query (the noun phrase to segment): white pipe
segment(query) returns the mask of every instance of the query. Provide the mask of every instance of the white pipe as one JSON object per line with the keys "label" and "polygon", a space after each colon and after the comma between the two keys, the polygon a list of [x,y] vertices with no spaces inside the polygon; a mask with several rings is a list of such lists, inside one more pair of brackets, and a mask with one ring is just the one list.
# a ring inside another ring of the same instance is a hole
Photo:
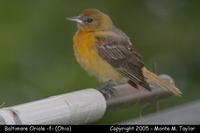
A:
{"label": "white pipe", "polygon": [[60,95],[47,98],[48,99],[40,100],[36,101],[11,107],[5,108],[0,109],[0,125],[5,124],[82,124],[94,121],[100,119],[104,114],[106,110],[106,101],[104,97],[98,90],[92,89],[85,89],[78,91],[74,92]]}
{"label": "white pipe", "polygon": [[[141,87],[137,89],[127,84],[120,85],[115,87],[117,92],[114,92],[114,96],[105,98],[99,90],[93,89],[85,89],[65,94],[50,97],[45,99],[19,105],[4,108],[0,109],[0,125],[7,124],[14,124],[12,125],[19,124],[85,124],[100,119],[104,114],[106,110],[114,109],[112,107],[119,107],[122,105],[132,104],[139,103],[145,103],[165,98],[171,95],[170,93],[149,82],[150,86],[151,84],[152,91],[148,91]],[[168,82],[173,83],[173,79],[166,75],[159,76]]]}

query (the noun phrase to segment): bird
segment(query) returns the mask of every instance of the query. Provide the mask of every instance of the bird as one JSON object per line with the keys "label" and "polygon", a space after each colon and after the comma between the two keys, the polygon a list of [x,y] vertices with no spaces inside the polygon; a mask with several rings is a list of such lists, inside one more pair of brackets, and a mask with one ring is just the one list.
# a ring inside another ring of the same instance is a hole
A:
{"label": "bird", "polygon": [[83,69],[91,75],[95,76],[102,84],[100,88],[107,88],[107,90],[111,90],[112,86],[127,83],[136,88],[140,86],[151,92],[151,88],[147,80],[150,80],[164,90],[177,96],[181,96],[182,93],[175,85],[163,80],[157,75],[146,68],[143,61],[142,57],[133,45],[131,41],[127,35],[123,31],[116,27],[110,17],[106,14],[97,9],[85,9],[77,16],[69,17],[67,19],[76,23],[78,29],[73,37],[73,48],[76,59]]}

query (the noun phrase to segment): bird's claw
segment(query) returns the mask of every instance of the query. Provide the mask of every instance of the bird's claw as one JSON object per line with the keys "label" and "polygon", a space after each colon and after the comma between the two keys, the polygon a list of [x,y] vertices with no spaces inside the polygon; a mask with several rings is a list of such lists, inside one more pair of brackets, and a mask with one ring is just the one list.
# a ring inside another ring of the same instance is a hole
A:
{"label": "bird's claw", "polygon": [[106,99],[111,98],[109,97],[115,96],[116,89],[114,88],[111,82],[112,81],[108,81],[102,84],[98,87],[97,88],[104,96]]}

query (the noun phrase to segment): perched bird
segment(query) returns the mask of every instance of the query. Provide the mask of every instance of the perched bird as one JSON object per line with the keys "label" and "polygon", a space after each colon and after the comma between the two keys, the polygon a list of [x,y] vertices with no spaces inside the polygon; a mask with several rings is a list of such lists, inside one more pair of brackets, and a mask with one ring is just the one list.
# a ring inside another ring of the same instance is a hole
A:
{"label": "perched bird", "polygon": [[110,84],[115,85],[124,83],[128,83],[136,88],[140,85],[150,91],[150,87],[146,80],[149,79],[162,88],[178,96],[181,96],[181,91],[173,85],[161,79],[155,74],[147,69],[144,64],[140,55],[133,46],[130,40],[127,35],[115,26],[109,16],[96,9],[84,9],[79,16],[72,17],[67,19],[77,23],[78,29],[73,38],[73,46],[75,55],[77,60],[84,69],[89,73],[97,78],[102,82],[103,82],[105,86]]}

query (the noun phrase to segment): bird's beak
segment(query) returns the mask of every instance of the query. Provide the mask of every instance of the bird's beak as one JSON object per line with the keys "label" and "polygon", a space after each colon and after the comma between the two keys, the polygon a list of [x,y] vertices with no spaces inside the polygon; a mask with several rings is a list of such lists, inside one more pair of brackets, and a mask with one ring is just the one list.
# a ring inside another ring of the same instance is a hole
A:
{"label": "bird's beak", "polygon": [[81,24],[83,24],[83,22],[80,17],[81,16],[76,16],[72,17],[66,18],[67,20],[75,22]]}

